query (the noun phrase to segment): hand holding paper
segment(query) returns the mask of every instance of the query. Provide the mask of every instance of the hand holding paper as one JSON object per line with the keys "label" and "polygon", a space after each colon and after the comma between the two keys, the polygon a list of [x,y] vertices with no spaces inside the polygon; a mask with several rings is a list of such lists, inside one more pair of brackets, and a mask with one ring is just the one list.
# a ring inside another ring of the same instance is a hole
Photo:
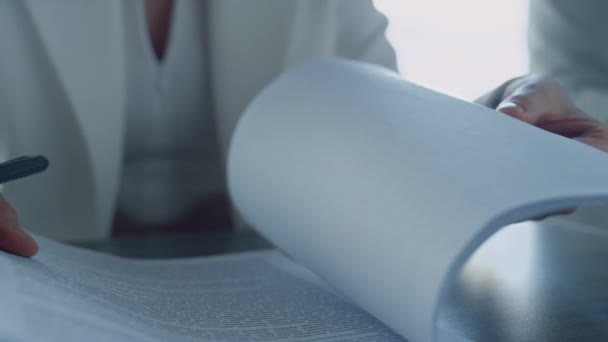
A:
{"label": "hand holding paper", "polygon": [[231,191],[236,204],[247,220],[275,243],[326,280],[353,301],[404,336],[415,341],[430,341],[434,338],[436,310],[445,288],[468,256],[493,233],[505,225],[590,202],[605,201],[608,197],[608,155],[579,143],[539,129],[489,109],[452,98],[405,82],[395,74],[377,67],[344,61],[325,61],[301,66],[279,78],[252,103],[237,127],[230,153],[228,175]]}
{"label": "hand holding paper", "polygon": [[537,75],[530,75],[511,81],[504,90],[501,103],[497,106],[497,110],[513,117],[550,132],[579,141],[604,151],[608,153],[608,125],[593,118],[577,107],[565,88],[555,80]]}

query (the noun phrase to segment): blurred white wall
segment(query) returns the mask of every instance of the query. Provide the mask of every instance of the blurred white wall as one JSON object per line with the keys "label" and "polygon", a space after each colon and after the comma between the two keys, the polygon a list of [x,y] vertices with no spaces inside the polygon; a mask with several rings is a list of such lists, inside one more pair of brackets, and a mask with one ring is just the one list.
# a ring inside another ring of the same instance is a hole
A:
{"label": "blurred white wall", "polygon": [[528,65],[526,46],[527,14],[528,0],[462,0],[458,1],[444,0],[374,0],[377,8],[389,18],[388,38],[396,49],[399,65],[402,72],[410,81],[465,99],[473,99],[508,79],[526,72]]}

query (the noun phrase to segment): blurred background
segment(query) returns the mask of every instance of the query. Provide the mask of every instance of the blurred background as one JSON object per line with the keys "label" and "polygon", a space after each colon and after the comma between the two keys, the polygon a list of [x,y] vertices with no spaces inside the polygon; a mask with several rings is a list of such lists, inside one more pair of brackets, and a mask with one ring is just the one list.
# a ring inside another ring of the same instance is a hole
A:
{"label": "blurred background", "polygon": [[528,7],[528,0],[491,1],[483,0],[465,0],[457,1],[435,0],[374,0],[376,7],[388,17],[390,22],[387,34],[396,51],[401,72],[411,81],[442,92],[465,99],[472,100],[508,79],[519,75],[527,71],[528,65],[526,38]]}

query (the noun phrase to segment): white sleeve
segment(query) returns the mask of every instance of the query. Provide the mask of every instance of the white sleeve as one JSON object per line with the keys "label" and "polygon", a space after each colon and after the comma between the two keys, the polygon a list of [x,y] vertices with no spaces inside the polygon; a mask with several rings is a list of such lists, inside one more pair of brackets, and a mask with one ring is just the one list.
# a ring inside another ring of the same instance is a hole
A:
{"label": "white sleeve", "polygon": [[558,80],[571,92],[577,105],[587,113],[603,121],[608,123],[608,45],[605,40],[605,35],[608,30],[608,23],[605,19],[605,15],[608,11],[608,2],[604,1],[539,0],[531,0],[528,39],[530,53],[531,71],[550,75]]}
{"label": "white sleeve", "polygon": [[338,25],[336,37],[336,55],[340,57],[377,64],[381,65],[392,70],[397,70],[395,53],[385,34],[388,23],[387,18],[378,11],[374,6],[372,0],[336,0],[335,14]]}

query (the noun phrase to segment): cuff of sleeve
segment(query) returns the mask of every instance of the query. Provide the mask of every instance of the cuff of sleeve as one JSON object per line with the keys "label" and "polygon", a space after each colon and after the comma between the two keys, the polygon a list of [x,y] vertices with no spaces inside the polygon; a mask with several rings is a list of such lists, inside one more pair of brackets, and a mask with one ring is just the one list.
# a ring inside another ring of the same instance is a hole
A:
{"label": "cuff of sleeve", "polygon": [[512,84],[520,80],[526,76],[520,76],[509,80],[503,83],[498,87],[492,91],[478,98],[475,102],[482,105],[495,110],[504,98],[507,90]]}

